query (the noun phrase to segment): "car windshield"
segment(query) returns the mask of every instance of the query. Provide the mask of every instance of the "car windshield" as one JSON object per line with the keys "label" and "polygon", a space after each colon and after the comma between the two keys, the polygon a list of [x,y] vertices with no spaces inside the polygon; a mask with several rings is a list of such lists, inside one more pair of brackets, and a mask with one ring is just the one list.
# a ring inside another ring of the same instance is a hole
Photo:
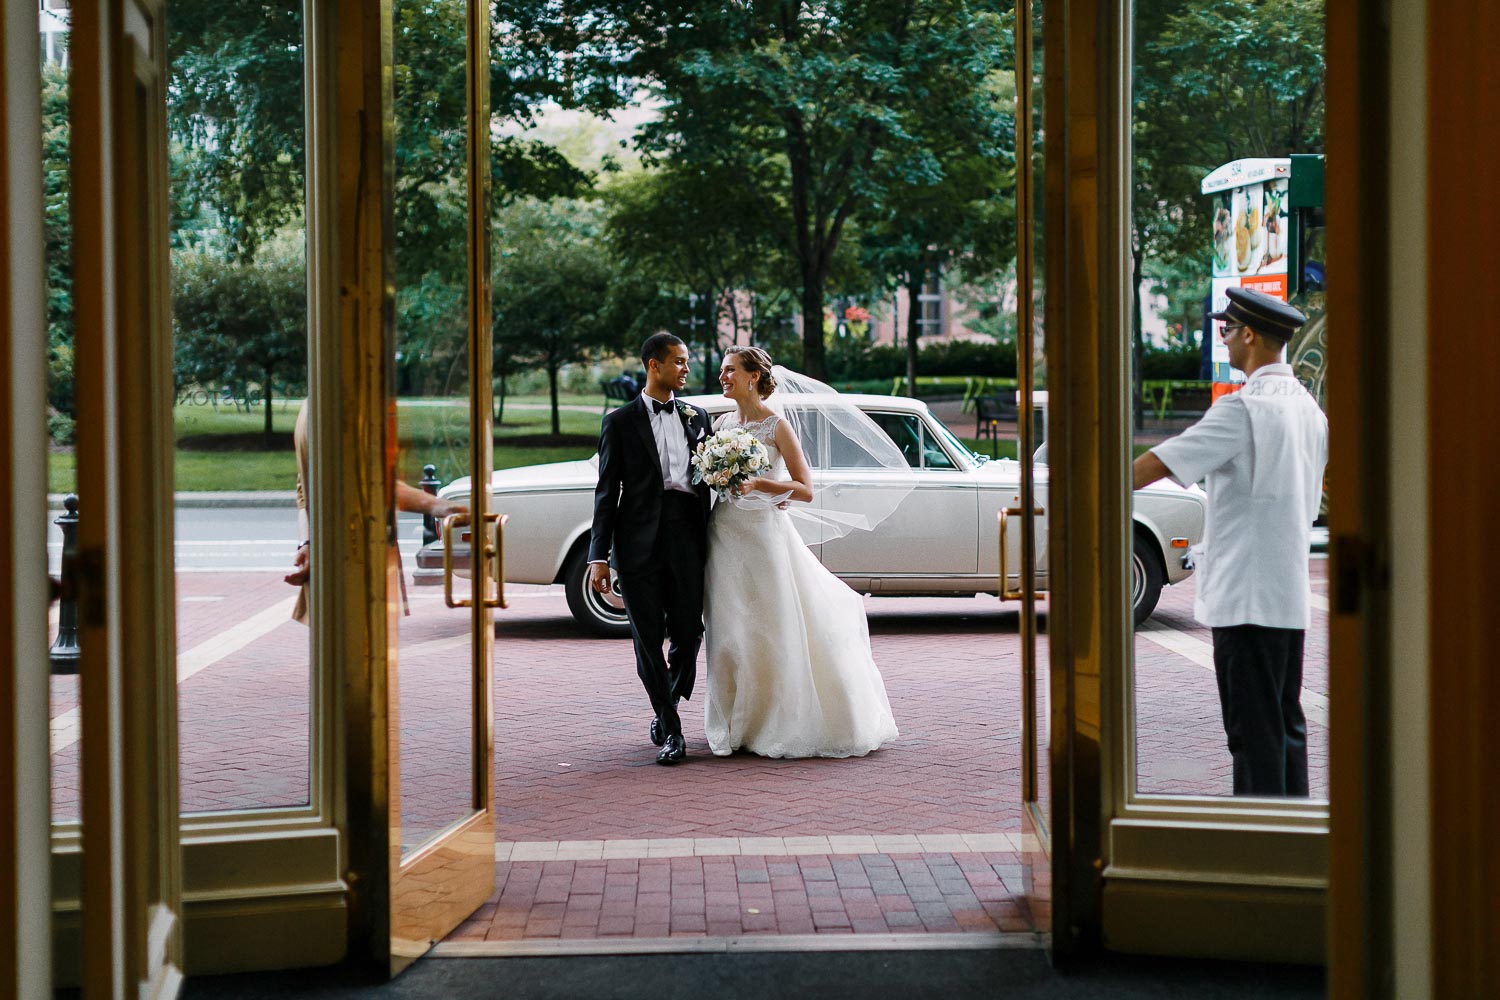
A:
{"label": "car windshield", "polygon": [[942,439],[952,451],[966,458],[975,466],[982,465],[989,461],[989,456],[981,454],[970,449],[939,419],[929,414],[929,429]]}

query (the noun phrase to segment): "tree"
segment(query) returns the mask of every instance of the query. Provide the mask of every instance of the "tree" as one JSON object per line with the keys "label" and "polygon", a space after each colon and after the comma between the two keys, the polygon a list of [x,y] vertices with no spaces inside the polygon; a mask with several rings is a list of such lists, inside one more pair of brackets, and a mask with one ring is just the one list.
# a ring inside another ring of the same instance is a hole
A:
{"label": "tree", "polygon": [[604,239],[602,213],[597,203],[558,199],[550,202],[529,199],[512,203],[499,213],[494,230],[493,325],[496,350],[546,369],[549,381],[552,435],[560,435],[559,372],[564,365],[584,360],[596,348],[620,345],[611,296],[614,272]]}
{"label": "tree", "polygon": [[[783,283],[787,275],[775,273],[776,256],[761,223],[764,217],[763,193],[731,164],[722,162],[662,166],[618,180],[604,191],[609,211],[606,234],[623,273],[650,288],[617,289],[617,301],[632,303],[627,319],[630,335],[641,338],[662,329],[683,334],[686,341],[704,347],[704,391],[712,391],[726,323],[731,337],[750,326],[749,296],[763,288]],[[703,332],[695,339],[691,332],[698,327]]]}
{"label": "tree", "polygon": [[823,302],[843,239],[865,210],[880,203],[897,186],[933,182],[944,167],[918,127],[924,117],[959,118],[967,113],[945,103],[982,104],[989,96],[977,83],[991,67],[982,26],[995,15],[975,0],[774,0],[729,4],[699,0],[598,0],[582,5],[500,4],[532,73],[549,73],[576,100],[623,104],[635,86],[650,86],[661,103],[660,120],[642,129],[637,141],[648,162],[683,164],[730,162],[763,191],[764,225],[795,270],[802,316],[803,366],[809,375],[824,375]]}
{"label": "tree", "polygon": [[[921,120],[922,140],[940,164],[941,174],[931,181],[891,186],[891,194],[876,207],[885,213],[866,227],[859,239],[867,268],[885,284],[904,288],[908,296],[906,370],[909,394],[915,395],[920,324],[919,297],[925,283],[941,274],[964,282],[992,279],[1014,259],[1016,233],[1014,203],[1014,115],[1004,108],[1013,107],[1014,81],[1006,71],[1013,61],[1009,56],[1009,33],[1001,33],[993,20],[974,25],[975,32],[990,32],[987,44],[992,69],[983,77],[991,98],[987,103],[955,99],[933,101],[935,107],[957,113],[951,117],[929,116]],[[939,82],[972,90],[973,82],[949,80]]]}
{"label": "tree", "polygon": [[[1201,193],[1201,178],[1220,164],[1243,157],[1278,157],[1322,150],[1324,113],[1323,0],[1138,0],[1134,107],[1133,316],[1137,354],[1142,346],[1140,298],[1147,280],[1179,290],[1168,308],[1186,318],[1207,291],[1212,205]],[[1203,277],[1195,290],[1178,279],[1194,266]]]}
{"label": "tree", "polygon": [[45,255],[47,278],[48,381],[49,433],[59,445],[73,442],[73,423],[76,411],[73,369],[74,326],[73,297],[69,101],[66,70],[50,64],[43,66],[41,100]]}
{"label": "tree", "polygon": [[301,217],[303,204],[304,134],[302,5],[300,0],[270,0],[253,4],[185,4],[174,7],[167,39],[172,72],[168,89],[168,127],[174,149],[173,180],[188,198],[205,207],[222,231],[225,252],[230,259],[253,255],[258,245],[278,229]]}
{"label": "tree", "polygon": [[[250,4],[192,4],[174,12],[168,32],[172,71],[168,100],[175,192],[203,216],[189,227],[207,231],[229,259],[254,258],[262,242],[302,217],[305,160],[302,3],[290,0]],[[461,0],[397,0],[393,14],[395,264],[399,326],[397,347],[405,380],[447,370],[463,349],[465,313],[466,188],[465,3]],[[547,144],[530,140],[513,126],[530,123],[545,86],[531,87],[496,60],[491,71],[491,184],[497,204],[524,195],[574,194],[592,184],[592,178]]]}
{"label": "tree", "polygon": [[[174,166],[175,181],[210,209],[224,230],[228,256],[253,253],[259,242],[302,214],[305,160],[302,3],[298,0],[267,0],[252,4],[186,4],[174,9],[167,38],[172,74],[168,97],[168,125],[178,156]],[[445,183],[462,183],[465,110],[465,0],[398,0],[393,11],[397,186],[395,205],[398,226],[419,254],[440,255],[452,249],[451,226],[433,225],[431,201]],[[512,74],[502,61],[491,60],[492,181],[496,199],[573,190],[588,179],[554,149],[501,126],[530,123],[548,88]],[[492,33],[492,50],[504,42],[499,24]],[[456,252],[464,252],[461,228]]]}
{"label": "tree", "polygon": [[221,384],[236,387],[244,398],[250,385],[258,385],[265,408],[263,435],[268,446],[272,444],[272,406],[275,383],[304,383],[306,378],[306,298],[305,267],[300,241],[289,237],[263,242],[254,259],[230,260],[212,251],[193,247],[174,251],[172,264],[174,336],[174,362],[178,384]]}

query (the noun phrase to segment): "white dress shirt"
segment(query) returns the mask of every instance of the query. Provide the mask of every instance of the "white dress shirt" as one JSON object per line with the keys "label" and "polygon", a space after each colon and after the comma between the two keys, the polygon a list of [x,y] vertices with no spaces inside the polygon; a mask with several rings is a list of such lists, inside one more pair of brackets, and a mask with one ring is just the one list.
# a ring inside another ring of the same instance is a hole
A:
{"label": "white dress shirt", "polygon": [[1311,526],[1319,511],[1327,452],[1327,419],[1285,363],[1262,366],[1248,379],[1242,390],[1217,400],[1199,422],[1180,435],[1151,449],[1181,486],[1205,480],[1208,502],[1203,542],[1192,551],[1196,585],[1195,619],[1211,628],[1246,624],[1304,630],[1311,624],[1308,563]]}
{"label": "white dress shirt", "polygon": [[691,482],[687,434],[674,396],[672,400],[675,408],[657,412],[652,398],[642,393],[641,397],[647,409],[663,475],[663,490],[676,490],[690,494],[695,492]]}
{"label": "white dress shirt", "polygon": [[[639,398],[646,409],[663,475],[663,490],[675,490],[693,495],[695,491],[692,485],[687,434],[681,415],[676,408],[656,413],[652,398],[643,392]],[[606,564],[608,560],[591,560],[589,565]]]}

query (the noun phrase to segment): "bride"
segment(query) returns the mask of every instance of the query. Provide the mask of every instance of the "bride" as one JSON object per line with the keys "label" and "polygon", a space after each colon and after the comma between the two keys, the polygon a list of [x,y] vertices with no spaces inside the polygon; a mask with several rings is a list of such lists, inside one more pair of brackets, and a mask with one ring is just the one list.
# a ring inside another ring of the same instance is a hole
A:
{"label": "bride", "polygon": [[768,353],[756,347],[729,347],[719,376],[724,395],[737,403],[737,411],[721,415],[714,428],[741,427],[765,445],[773,463],[769,474],[745,482],[740,496],[716,505],[711,515],[705,582],[705,618],[707,653],[706,737],[715,755],[728,755],[741,748],[766,757],[862,756],[898,735],[881,675],[872,657],[862,598],[820,565],[791,524],[786,501],[811,502],[811,472],[792,424],[766,402],[778,385]]}

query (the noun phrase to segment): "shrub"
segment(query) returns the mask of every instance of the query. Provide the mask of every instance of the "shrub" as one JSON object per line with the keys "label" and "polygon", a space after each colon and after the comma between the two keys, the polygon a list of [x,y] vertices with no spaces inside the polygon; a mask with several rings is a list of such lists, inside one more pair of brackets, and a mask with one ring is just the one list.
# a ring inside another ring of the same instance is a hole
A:
{"label": "shrub", "polygon": [[[1014,344],[993,342],[960,340],[932,341],[918,348],[918,376],[971,376],[1016,377],[1016,356]],[[901,373],[905,370],[903,355]]]}
{"label": "shrub", "polygon": [[1200,378],[1200,350],[1197,345],[1187,344],[1160,348],[1148,347],[1141,352],[1139,362],[1142,380],[1194,380]]}

